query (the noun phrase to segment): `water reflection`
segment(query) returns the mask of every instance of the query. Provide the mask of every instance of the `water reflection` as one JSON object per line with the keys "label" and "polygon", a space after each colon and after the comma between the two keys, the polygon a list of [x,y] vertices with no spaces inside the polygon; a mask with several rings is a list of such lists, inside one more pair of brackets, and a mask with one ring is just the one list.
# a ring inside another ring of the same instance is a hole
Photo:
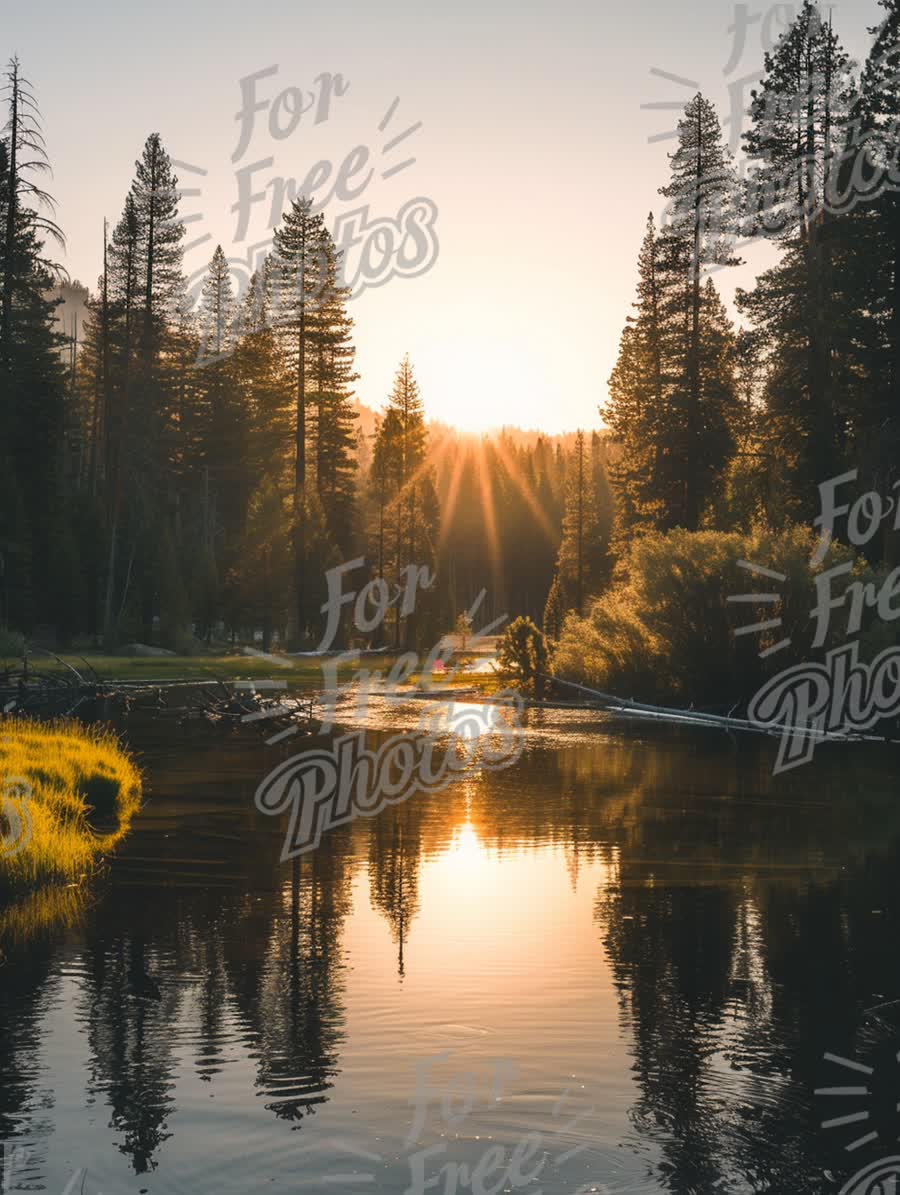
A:
{"label": "water reflection", "polygon": [[400,978],[404,976],[404,951],[411,924],[419,910],[418,878],[422,847],[422,836],[426,807],[423,802],[409,801],[401,806],[389,806],[372,822],[368,850],[368,870],[372,905],[384,915],[390,926],[393,940],[397,945],[397,968]]}
{"label": "water reflection", "polygon": [[[153,798],[93,903],[55,933],[6,935],[0,981],[0,1141],[29,1151],[11,1189],[62,1189],[74,1168],[87,1168],[87,1190],[150,1189],[247,1189],[261,1183],[315,1189],[327,1173],[348,1173],[336,1139],[385,1191],[405,1190],[403,1151],[414,1063],[442,1050],[472,1064],[514,1057],[522,1067],[522,1087],[459,1134],[454,1147],[477,1160],[482,1133],[507,1146],[549,1124],[564,1083],[591,1093],[592,1119],[568,1132],[575,1156],[541,1181],[544,1191],[571,1191],[582,1181],[669,1192],[833,1190],[865,1162],[890,1151],[897,1133],[900,961],[896,956],[898,832],[889,757],[866,752],[824,754],[818,764],[772,781],[767,744],[669,732],[630,740],[596,717],[532,713],[525,756],[506,772],[471,771],[443,794],[421,796],[325,835],[320,849],[287,865],[278,863],[283,827],[253,810],[253,788],[279,755],[239,742],[146,745]],[[820,1127],[856,1109],[812,1093],[836,1081],[826,1051],[874,1068],[864,1129]],[[397,720],[376,707],[368,714],[375,737]],[[845,1146],[874,1131],[876,1138],[848,1153]]]}

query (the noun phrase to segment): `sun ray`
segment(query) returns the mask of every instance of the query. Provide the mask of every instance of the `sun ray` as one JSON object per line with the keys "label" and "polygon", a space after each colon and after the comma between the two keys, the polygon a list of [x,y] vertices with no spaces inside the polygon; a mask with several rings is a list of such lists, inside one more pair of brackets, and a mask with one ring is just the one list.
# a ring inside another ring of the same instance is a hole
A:
{"label": "sun ray", "polygon": [[820,1127],[827,1128],[840,1127],[865,1121],[869,1119],[870,1115],[869,1111],[861,1111],[830,1119],[822,1122]]}
{"label": "sun ray", "polygon": [[734,602],[743,603],[755,602],[774,603],[780,600],[781,595],[774,593],[745,593],[747,594],[730,595],[726,598],[728,602]]}
{"label": "sun ray", "polygon": [[511,457],[502,437],[498,437],[494,442],[494,448],[508,475],[537,521],[538,525],[550,543],[556,544],[558,537],[546,513],[541,507],[527,482],[521,475],[521,471],[517,463]]}
{"label": "sun ray", "polygon": [[453,468],[446,497],[442,505],[441,520],[437,545],[438,553],[442,550],[454,519],[458,497],[467,458],[467,452],[461,449],[458,453]]}
{"label": "sun ray", "polygon": [[869,1075],[874,1073],[873,1068],[847,1058],[829,1053],[824,1054],[825,1061],[832,1062],[852,1070]]}
{"label": "sun ray", "polygon": [[740,559],[737,563],[740,568],[762,576],[782,582],[787,580],[787,575],[757,564]]}
{"label": "sun ray", "polygon": [[484,442],[482,440],[476,451],[476,469],[481,498],[481,507],[484,518],[492,570],[492,580],[495,591],[499,590],[502,584],[502,555],[496,523],[496,517],[491,489]]}
{"label": "sun ray", "polygon": [[784,638],[767,648],[759,652],[759,658],[764,659],[778,653],[791,644],[791,638]]}
{"label": "sun ray", "polygon": [[877,1139],[878,1133],[873,1131],[855,1140],[844,1147],[846,1152],[851,1152]]}
{"label": "sun ray", "polygon": [[433,451],[430,445],[421,464],[405,482],[401,494],[405,495],[411,487],[417,484],[424,474],[432,469],[436,469],[449,449],[450,441],[449,436]]}
{"label": "sun ray", "polygon": [[776,628],[782,626],[782,621],[779,617],[757,623],[751,624],[741,627],[735,629],[735,635],[744,635]]}

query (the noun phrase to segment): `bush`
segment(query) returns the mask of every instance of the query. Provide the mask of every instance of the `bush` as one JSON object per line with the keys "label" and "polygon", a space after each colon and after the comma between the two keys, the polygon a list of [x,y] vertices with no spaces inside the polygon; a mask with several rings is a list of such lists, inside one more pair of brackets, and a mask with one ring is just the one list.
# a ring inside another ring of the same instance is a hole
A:
{"label": "bush", "polygon": [[472,621],[467,612],[462,612],[457,617],[454,628],[454,632],[459,641],[459,651],[466,652],[469,640],[473,632]]}
{"label": "bush", "polygon": [[522,692],[541,697],[546,689],[546,676],[549,670],[548,654],[545,637],[529,617],[519,617],[506,629],[499,642],[497,656],[500,672],[513,681]]}
{"label": "bush", "polygon": [[[831,544],[822,565],[810,565],[818,539],[811,529],[792,524],[780,533],[761,528],[749,534],[676,530],[645,535],[634,542],[611,589],[595,602],[587,618],[568,615],[552,663],[553,673],[626,698],[701,704],[745,705],[766,679],[792,664],[822,657],[827,649],[847,639],[845,610],[834,610],[827,640],[819,650],[812,647],[815,627],[809,615],[816,603],[815,576],[836,564],[853,560],[853,573],[832,586],[837,595],[853,580],[878,582],[883,577],[841,544]],[[894,632],[870,613],[861,637],[861,657],[871,657]],[[760,565],[786,576],[783,582],[740,568],[739,560]],[[777,593],[776,602],[727,600],[736,594]],[[739,627],[778,620],[779,625],[758,633],[737,635]],[[790,645],[762,660],[758,653],[787,638]]]}

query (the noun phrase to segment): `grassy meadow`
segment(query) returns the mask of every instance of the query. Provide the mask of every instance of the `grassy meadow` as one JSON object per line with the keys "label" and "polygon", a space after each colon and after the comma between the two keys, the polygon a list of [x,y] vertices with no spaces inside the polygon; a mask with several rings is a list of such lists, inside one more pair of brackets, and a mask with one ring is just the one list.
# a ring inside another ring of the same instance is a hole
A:
{"label": "grassy meadow", "polygon": [[[323,665],[330,662],[326,657],[220,655],[178,655],[155,657],[140,657],[93,654],[80,655],[61,653],[57,658],[37,652],[30,659],[32,666],[42,672],[55,672],[71,676],[68,668],[75,668],[88,682],[96,675],[106,682],[151,683],[184,680],[219,680],[227,683],[242,680],[274,679],[285,682],[289,692],[321,690],[325,684]],[[446,674],[433,673],[431,680],[440,686],[475,688],[489,691],[496,686],[497,678],[492,672],[475,673],[468,669],[480,656],[467,652],[456,652]],[[341,662],[338,667],[339,683],[348,683],[361,670],[386,679],[401,657],[395,652],[361,652],[356,662]],[[422,653],[416,667],[405,675],[404,685],[420,685],[424,679],[422,669],[427,653]]]}
{"label": "grassy meadow", "polygon": [[104,730],[64,722],[45,724],[13,719],[0,724],[0,899],[18,895],[44,885],[74,883],[92,872],[100,858],[124,837],[141,802],[141,774],[115,738]]}

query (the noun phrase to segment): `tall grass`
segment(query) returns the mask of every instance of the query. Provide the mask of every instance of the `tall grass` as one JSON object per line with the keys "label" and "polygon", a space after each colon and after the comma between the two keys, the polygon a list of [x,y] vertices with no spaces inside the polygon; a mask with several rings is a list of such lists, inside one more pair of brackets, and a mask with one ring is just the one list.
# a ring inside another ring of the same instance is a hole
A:
{"label": "tall grass", "polygon": [[100,857],[124,837],[141,800],[141,775],[116,738],[106,731],[65,722],[42,724],[19,718],[0,723],[0,896],[17,895],[41,885],[73,883],[93,871]]}

